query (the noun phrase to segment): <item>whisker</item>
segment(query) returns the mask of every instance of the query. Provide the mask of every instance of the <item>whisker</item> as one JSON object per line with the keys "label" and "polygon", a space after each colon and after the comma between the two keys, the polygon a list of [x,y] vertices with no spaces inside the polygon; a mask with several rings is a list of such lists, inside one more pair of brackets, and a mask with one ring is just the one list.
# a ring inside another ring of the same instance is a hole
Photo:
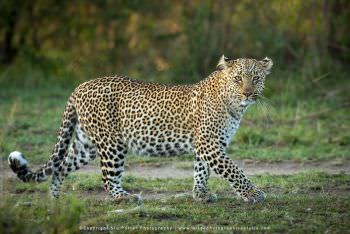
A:
{"label": "whisker", "polygon": [[271,113],[277,109],[273,106],[273,104],[269,99],[262,95],[258,95],[257,100],[257,106],[262,112],[267,121],[271,122]]}

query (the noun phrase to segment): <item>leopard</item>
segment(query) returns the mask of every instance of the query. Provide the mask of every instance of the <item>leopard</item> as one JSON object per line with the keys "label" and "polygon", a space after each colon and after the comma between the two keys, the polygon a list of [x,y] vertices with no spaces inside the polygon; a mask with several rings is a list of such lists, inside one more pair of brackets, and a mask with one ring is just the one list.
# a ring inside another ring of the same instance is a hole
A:
{"label": "leopard", "polygon": [[242,169],[230,158],[226,151],[240,125],[242,118],[248,107],[255,103],[263,94],[266,76],[270,73],[274,61],[267,57],[261,60],[246,58],[232,59],[222,55],[215,69],[210,75],[196,83],[171,85],[143,81],[119,75],[97,78],[80,84],[71,94],[67,101],[62,120],[57,136],[57,140],[49,160],[35,171],[31,170],[25,157],[20,151],[13,151],[7,158],[10,167],[21,181],[39,183],[47,180],[51,175],[50,193],[53,198],[58,198],[65,178],[71,173],[78,170],[98,157],[100,162],[104,190],[116,201],[135,199],[135,195],[125,191],[122,186],[122,177],[127,155],[131,153],[144,156],[168,157],[185,154],[193,156],[194,180],[192,194],[194,201],[207,202],[217,201],[217,196],[208,190],[208,180],[212,171],[227,182],[235,195],[250,203],[262,203],[266,198],[266,194],[246,176]]}

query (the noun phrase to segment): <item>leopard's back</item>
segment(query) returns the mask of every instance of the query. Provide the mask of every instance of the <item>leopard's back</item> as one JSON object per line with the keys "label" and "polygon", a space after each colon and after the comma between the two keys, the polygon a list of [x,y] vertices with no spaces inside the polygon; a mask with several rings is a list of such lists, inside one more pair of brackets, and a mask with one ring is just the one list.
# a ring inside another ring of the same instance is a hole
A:
{"label": "leopard's back", "polygon": [[90,137],[95,141],[100,141],[106,134],[117,137],[124,141],[130,150],[139,155],[156,156],[167,156],[188,153],[193,151],[194,110],[193,105],[195,97],[193,90],[195,86],[172,86],[148,83],[131,79],[127,77],[120,76],[95,79],[81,85],[75,90],[74,95],[76,100],[75,105],[77,112],[79,121]]}

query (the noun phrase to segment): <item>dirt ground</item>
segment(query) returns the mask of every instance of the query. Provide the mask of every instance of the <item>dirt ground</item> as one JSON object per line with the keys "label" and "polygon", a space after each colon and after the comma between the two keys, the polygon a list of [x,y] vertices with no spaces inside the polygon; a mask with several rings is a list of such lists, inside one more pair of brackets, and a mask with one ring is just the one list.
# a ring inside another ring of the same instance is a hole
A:
{"label": "dirt ground", "polygon": [[[290,175],[300,173],[309,170],[315,170],[332,174],[345,173],[350,175],[350,161],[346,160],[337,160],[317,162],[309,162],[303,163],[291,161],[271,162],[265,162],[250,160],[237,160],[236,162],[245,172],[248,176],[255,175],[265,174],[267,173],[271,175]],[[125,169],[125,175],[132,175],[137,177],[141,177],[153,179],[160,178],[191,178],[193,175],[192,162],[187,161],[183,162],[174,161],[174,162],[156,164],[135,164],[127,165]],[[141,195],[143,200],[154,199],[171,199],[180,196],[186,196],[191,197],[191,191],[180,193],[141,191],[129,191]],[[15,176],[5,161],[1,161],[0,170],[0,182]],[[97,161],[84,167],[74,173],[101,173],[100,168]],[[99,199],[110,199],[106,192],[101,190],[91,191],[87,193],[79,193],[79,196],[83,196],[92,195]],[[220,197],[231,196],[233,194],[221,194]],[[41,165],[33,165],[32,168],[35,169]],[[211,176],[218,177],[213,172]]]}
{"label": "dirt ground", "polygon": [[[331,161],[311,162],[302,163],[290,161],[272,162],[264,162],[249,160],[236,161],[236,163],[244,170],[247,175],[258,175],[267,173],[273,175],[289,175],[298,173],[309,170],[315,170],[332,174],[345,173],[350,175],[350,161],[339,161],[335,160]],[[154,178],[184,178],[193,177],[192,162],[171,162],[159,165],[147,164],[134,164],[125,168],[125,175],[131,175],[139,177]],[[0,175],[1,179],[15,176],[5,162],[0,165]],[[94,164],[95,165],[88,165],[82,168],[75,173],[101,173],[99,166]],[[40,165],[33,165],[32,168],[38,168]],[[213,172],[211,176],[216,176]]]}
{"label": "dirt ground", "polygon": [[[249,160],[245,160],[243,161],[236,161],[237,164],[244,170],[247,175],[256,175],[263,174],[267,173],[273,175],[285,175],[296,174],[308,170],[315,170],[333,174],[342,173],[340,172],[349,173],[350,171],[350,161],[345,164],[338,164],[335,162],[324,162],[304,163],[292,162],[288,161],[271,163],[264,162],[260,162]],[[156,166],[138,165],[132,166],[126,169],[124,173],[128,174],[141,177],[158,178],[181,178],[192,177],[193,173],[191,166],[192,164],[188,161],[188,166],[185,168],[178,167],[176,163],[167,164],[160,166],[154,167]],[[94,168],[88,168],[85,170],[97,170]],[[212,176],[216,176],[213,172]]]}

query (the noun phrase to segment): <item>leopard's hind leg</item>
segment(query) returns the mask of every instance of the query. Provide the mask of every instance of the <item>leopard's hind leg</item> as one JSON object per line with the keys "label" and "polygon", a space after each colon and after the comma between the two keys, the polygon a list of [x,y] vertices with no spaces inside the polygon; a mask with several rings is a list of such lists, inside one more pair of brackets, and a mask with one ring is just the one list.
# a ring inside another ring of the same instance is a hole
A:
{"label": "leopard's hind leg", "polygon": [[122,175],[124,171],[124,164],[127,152],[127,146],[122,139],[122,137],[118,137],[118,134],[109,133],[115,137],[105,134],[96,144],[98,154],[101,159],[102,179],[104,183],[105,190],[108,191],[109,195],[116,201],[132,201],[139,202],[141,198],[137,195],[130,194],[122,188]]}
{"label": "leopard's hind leg", "polygon": [[59,197],[59,191],[62,186],[63,181],[68,174],[77,170],[84,165],[85,165],[90,161],[96,159],[96,148],[93,144],[88,136],[84,131],[78,122],[75,128],[75,138],[73,142],[70,146],[68,150],[68,154],[67,155],[54,172],[50,188],[52,196],[56,198]]}

